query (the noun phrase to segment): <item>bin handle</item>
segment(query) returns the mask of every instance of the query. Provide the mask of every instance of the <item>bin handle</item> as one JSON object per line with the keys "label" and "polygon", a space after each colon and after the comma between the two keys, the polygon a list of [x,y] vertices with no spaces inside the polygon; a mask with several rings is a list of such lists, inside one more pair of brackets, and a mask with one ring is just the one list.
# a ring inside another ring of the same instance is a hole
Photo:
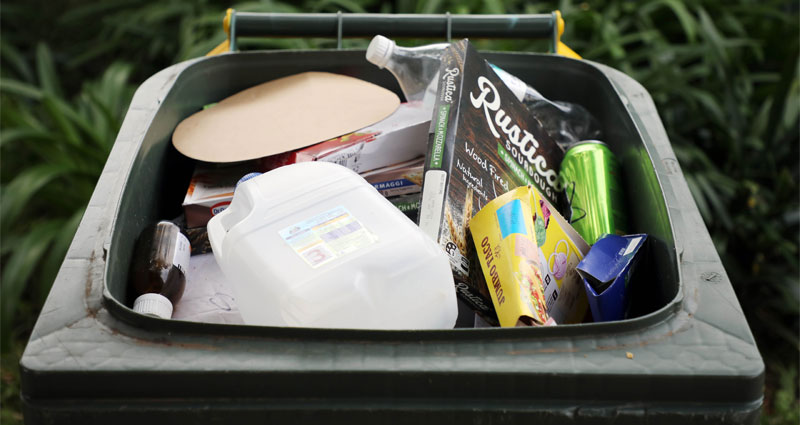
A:
{"label": "bin handle", "polygon": [[237,36],[254,37],[337,37],[337,49],[341,49],[343,37],[369,37],[380,34],[390,37],[402,37],[434,38],[446,35],[448,42],[454,37],[517,38],[551,38],[551,52],[577,58],[581,58],[560,40],[565,25],[559,10],[548,14],[498,15],[421,14],[315,13],[263,13],[239,12],[229,8],[223,21],[223,26],[228,38],[206,55],[210,56],[237,49]]}

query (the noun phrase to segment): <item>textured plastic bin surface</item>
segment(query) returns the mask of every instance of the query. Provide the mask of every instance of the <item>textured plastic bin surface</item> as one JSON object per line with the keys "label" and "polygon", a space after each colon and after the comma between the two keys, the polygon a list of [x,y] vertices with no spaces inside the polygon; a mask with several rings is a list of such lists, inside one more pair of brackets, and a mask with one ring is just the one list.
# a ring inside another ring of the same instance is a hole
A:
{"label": "textured plastic bin surface", "polygon": [[632,233],[649,233],[651,261],[642,265],[633,299],[636,317],[626,321],[540,328],[464,329],[441,331],[366,331],[215,325],[144,317],[131,311],[126,277],[135,238],[146,223],[177,216],[193,163],[173,150],[169,139],[178,122],[202,106],[258,83],[309,69],[350,74],[399,91],[391,75],[365,62],[363,51],[241,52],[190,61],[167,68],[146,81],[138,90],[82,222],[22,357],[22,393],[27,423],[98,423],[152,420],[223,424],[253,418],[299,423],[414,420],[423,423],[502,423],[532,420],[541,423],[703,423],[707,422],[756,423],[761,408],[764,366],[741,309],[688,188],[651,99],[641,86],[618,71],[590,62],[540,54],[487,53],[487,58],[555,99],[581,102],[604,123],[605,139],[622,161]]}

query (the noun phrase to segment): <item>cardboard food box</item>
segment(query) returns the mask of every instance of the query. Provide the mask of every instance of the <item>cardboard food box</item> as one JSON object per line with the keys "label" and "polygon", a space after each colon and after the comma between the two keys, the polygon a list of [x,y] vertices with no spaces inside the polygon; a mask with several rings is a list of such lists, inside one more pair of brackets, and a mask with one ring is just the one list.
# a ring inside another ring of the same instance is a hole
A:
{"label": "cardboard food box", "polygon": [[629,297],[629,283],[637,264],[643,255],[643,247],[647,239],[647,234],[624,235],[607,235],[599,239],[581,262],[577,266],[576,270],[583,278],[585,290],[594,321],[598,322],[618,320],[623,320],[628,309]]}
{"label": "cardboard food box", "polygon": [[183,206],[187,228],[194,228],[205,227],[210,218],[227,208],[232,199],[236,183],[245,175],[251,172],[258,171],[257,164],[254,160],[230,165],[217,165],[199,162],[196,166],[183,202]]}
{"label": "cardboard food box", "polygon": [[421,191],[424,162],[424,156],[413,160],[373,170],[360,175],[377,189],[383,196],[388,197],[417,193]]}
{"label": "cardboard food box", "polygon": [[204,254],[212,252],[210,242],[208,239],[208,235],[207,228],[205,227],[187,228],[183,229],[189,241],[191,249],[191,254],[192,256]]}
{"label": "cardboard food box", "polygon": [[321,161],[337,163],[360,173],[410,160],[425,155],[428,132],[431,117],[420,102],[402,103],[388,118],[351,133],[296,150],[266,157],[261,159],[263,169],[270,170],[285,165],[309,161]]}
{"label": "cardboard food box", "polygon": [[443,51],[438,89],[429,136],[419,220],[420,228],[443,247],[449,255],[459,297],[487,318],[491,318],[493,307],[488,294],[483,291],[482,275],[476,256],[470,252],[469,222],[473,215],[493,199],[516,187],[530,184],[537,187],[554,205],[563,205],[563,191],[560,187],[557,171],[564,152],[504,84],[488,64],[466,40],[453,43]]}
{"label": "cardboard food box", "polygon": [[390,197],[386,198],[410,219],[415,222],[416,222],[419,213],[420,197],[420,192]]}
{"label": "cardboard food box", "polygon": [[478,212],[471,220],[472,233],[485,279],[487,283],[500,325],[504,327],[512,327],[522,325],[544,325],[549,319],[545,303],[543,270],[540,252],[536,244],[536,236],[531,212],[533,199],[527,187],[520,187],[495,199]]}
{"label": "cardboard food box", "polygon": [[588,245],[536,189],[531,186],[524,186],[512,190],[490,202],[473,217],[470,224],[471,232],[478,254],[485,281],[501,326],[536,325],[548,324],[548,318],[558,324],[583,322],[587,309],[587,302],[581,278],[575,268],[589,250]]}

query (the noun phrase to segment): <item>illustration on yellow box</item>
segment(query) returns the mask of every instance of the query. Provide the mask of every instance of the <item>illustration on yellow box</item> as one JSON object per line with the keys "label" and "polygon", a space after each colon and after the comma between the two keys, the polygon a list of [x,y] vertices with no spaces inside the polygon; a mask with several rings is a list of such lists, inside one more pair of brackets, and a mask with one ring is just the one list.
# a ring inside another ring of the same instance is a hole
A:
{"label": "illustration on yellow box", "polygon": [[531,188],[530,193],[535,200],[532,204],[534,225],[537,241],[542,257],[542,264],[546,265],[543,271],[546,275],[544,290],[547,308],[552,319],[558,324],[567,323],[582,323],[588,309],[588,303],[583,285],[582,279],[576,270],[576,266],[588,252],[590,247],[574,229],[557,211],[535,188]]}

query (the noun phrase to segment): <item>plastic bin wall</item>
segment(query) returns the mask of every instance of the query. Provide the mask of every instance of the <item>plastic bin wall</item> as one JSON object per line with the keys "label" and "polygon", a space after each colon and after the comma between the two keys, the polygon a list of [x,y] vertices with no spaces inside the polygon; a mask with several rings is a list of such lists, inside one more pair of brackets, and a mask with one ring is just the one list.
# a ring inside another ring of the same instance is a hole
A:
{"label": "plastic bin wall", "polygon": [[176,64],[151,77],[138,89],[97,187],[22,358],[22,393],[26,423],[136,423],[152,419],[198,423],[228,423],[253,418],[296,423],[415,420],[421,423],[501,423],[531,420],[541,423],[757,423],[762,401],[764,365],[741,309],[691,195],[649,94],[637,83],[622,73],[599,64],[540,54],[486,53],[487,59],[522,78],[553,99],[582,103],[603,122],[606,141],[622,162],[632,231],[652,235],[651,259],[639,277],[637,290],[632,296],[636,318],[618,322],[536,328],[399,331],[334,330],[217,325],[158,319],[133,313],[127,293],[127,272],[136,235],[150,221],[177,216],[193,163],[173,150],[169,139],[178,122],[203,106],[255,84],[308,69],[350,74],[399,91],[391,75],[365,62],[363,51],[283,51],[228,54]]}

